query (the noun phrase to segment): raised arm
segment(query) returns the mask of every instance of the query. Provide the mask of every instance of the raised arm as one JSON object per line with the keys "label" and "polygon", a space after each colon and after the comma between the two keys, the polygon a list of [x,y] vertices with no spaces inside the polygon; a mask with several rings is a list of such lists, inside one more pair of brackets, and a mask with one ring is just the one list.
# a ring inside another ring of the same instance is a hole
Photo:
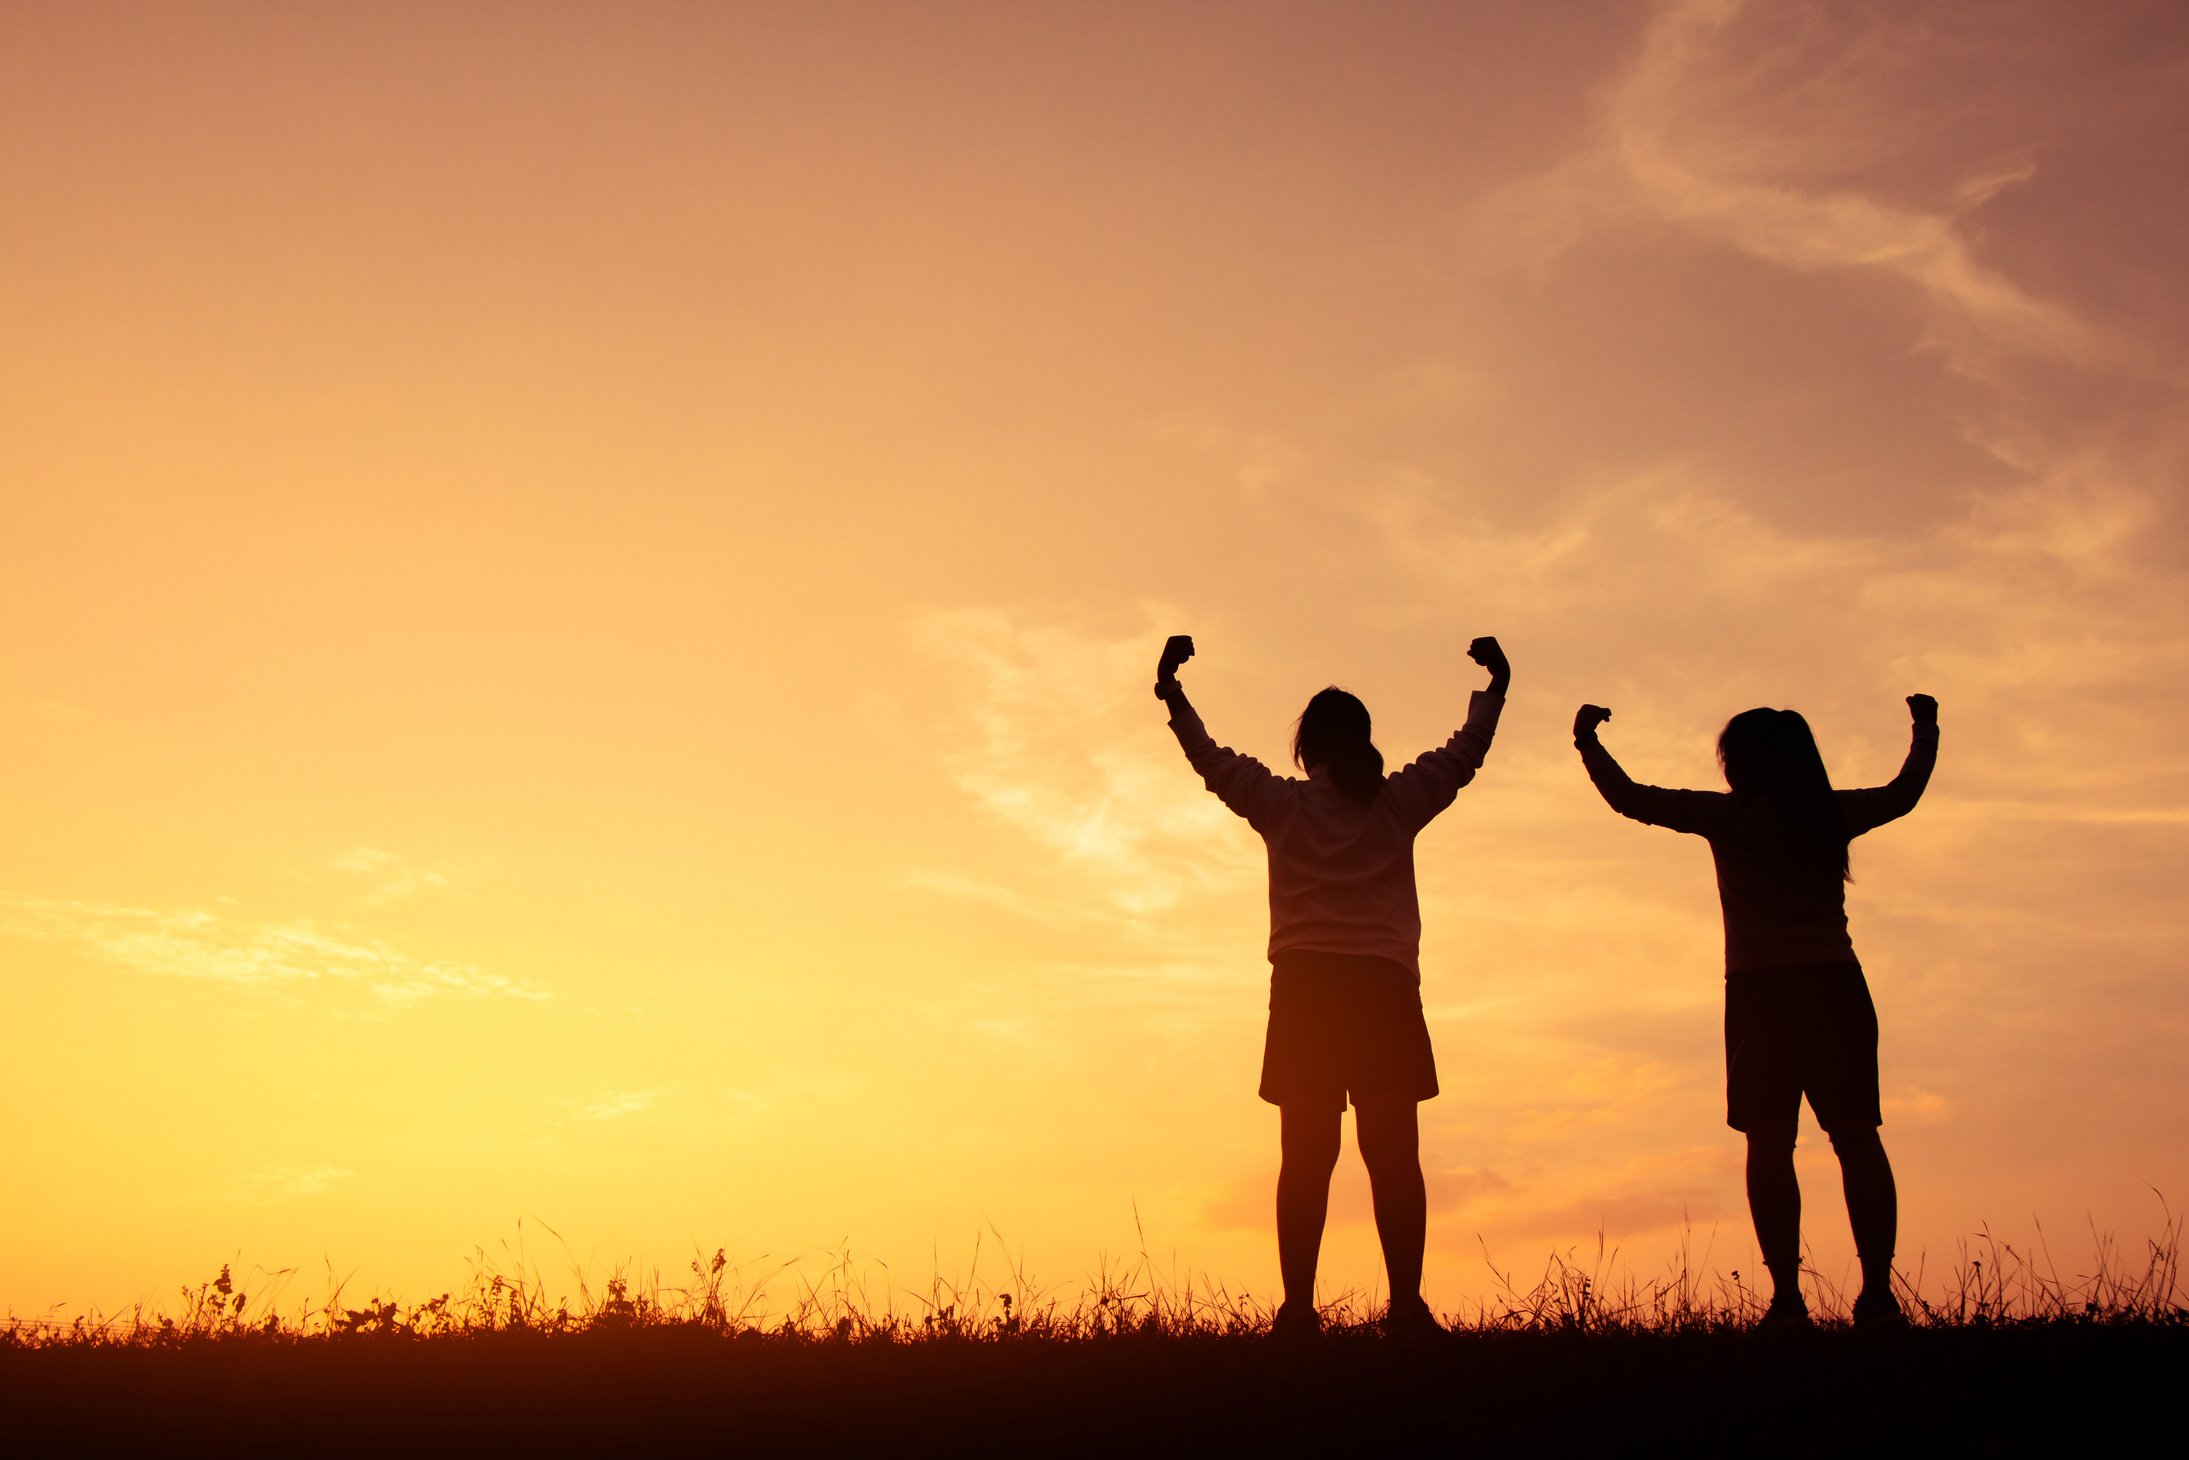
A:
{"label": "raised arm", "polygon": [[1489,687],[1471,694],[1466,722],[1445,744],[1422,755],[1390,778],[1383,794],[1389,798],[1403,821],[1418,829],[1451,804],[1460,789],[1470,782],[1484,761],[1496,728],[1511,679],[1510,663],[1493,635],[1473,639],[1467,655],[1490,672]]}
{"label": "raised arm", "polygon": [[1939,737],[1937,700],[1927,694],[1907,696],[1911,719],[1911,747],[1898,774],[1886,786],[1839,792],[1839,798],[1851,835],[1859,835],[1908,813],[1918,802],[1934,769]]}
{"label": "raised arm", "polygon": [[1597,729],[1612,716],[1610,709],[1586,704],[1575,714],[1574,741],[1590,778],[1608,805],[1620,814],[1643,823],[1706,836],[1714,830],[1728,797],[1722,793],[1660,788],[1634,782],[1600,742]]}
{"label": "raised arm", "polygon": [[1170,709],[1169,724],[1194,770],[1226,806],[1259,828],[1279,780],[1259,762],[1215,743],[1187,698],[1175,671],[1195,653],[1191,636],[1175,635],[1167,641],[1159,663],[1154,692]]}

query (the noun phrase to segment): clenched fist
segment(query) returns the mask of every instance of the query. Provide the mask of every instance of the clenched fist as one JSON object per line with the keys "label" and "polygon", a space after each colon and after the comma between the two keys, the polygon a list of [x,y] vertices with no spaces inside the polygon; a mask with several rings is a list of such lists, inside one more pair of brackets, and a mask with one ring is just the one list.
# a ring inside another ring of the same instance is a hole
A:
{"label": "clenched fist", "polygon": [[1495,636],[1483,636],[1472,640],[1467,656],[1490,671],[1491,677],[1490,692],[1502,695],[1509,685],[1511,673],[1510,663]]}
{"label": "clenched fist", "polygon": [[1175,676],[1178,668],[1195,654],[1195,648],[1191,635],[1173,635],[1168,638],[1160,657],[1154,693],[1160,699],[1165,698],[1178,687]]}

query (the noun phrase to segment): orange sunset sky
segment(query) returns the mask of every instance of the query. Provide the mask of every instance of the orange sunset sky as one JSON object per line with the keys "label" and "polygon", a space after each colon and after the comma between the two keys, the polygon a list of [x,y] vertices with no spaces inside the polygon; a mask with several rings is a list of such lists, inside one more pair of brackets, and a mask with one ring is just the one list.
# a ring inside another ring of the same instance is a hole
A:
{"label": "orange sunset sky", "polygon": [[[1917,813],[1856,844],[1849,913],[1882,1015],[1886,1138],[1901,1177],[1903,1268],[1936,1277],[1980,1226],[2086,1265],[2094,1226],[2137,1244],[2189,1195],[2181,890],[2189,841],[2183,483],[2189,452],[2189,12],[2172,3],[1764,4],[109,4],[5,2],[0,47],[0,1302],[22,1315],[159,1298],[231,1260],[421,1299],[463,1280],[470,1251],[553,1226],[580,1262],[807,1261],[847,1243],[877,1289],[920,1291],[1003,1241],[1033,1279],[1072,1287],[1105,1255],[1136,1254],[1273,1297],[1276,1112],[1254,1099],[1267,979],[1261,846],[1191,776],[1147,687],[1165,633],[1197,636],[1186,680],[1217,738],[1277,764],[1306,695],[1334,681],[1364,696],[1395,762],[1447,737],[1482,677],[1464,646],[1495,632],[1515,661],[1514,692],[1485,772],[1420,842],[1424,991],[1446,1093],[1424,1109],[1432,1301],[1476,1302],[1500,1267],[1607,1240],[1646,1278],[1689,1237],[1700,1266],[1757,1272],[1721,1083],[1719,921],[1706,848],[1611,815],[1570,747],[1578,702],[1614,707],[1606,741],[1640,780],[1713,787],[1715,730],[1755,703],[1803,709],[1841,786],[1882,783],[1905,751],[1907,692],[1942,701],[1941,767]],[[1348,1151],[1323,1268],[1327,1293],[1380,1283],[1364,1179]],[[1801,1157],[1816,1266],[1843,1282],[1853,1262],[1829,1150],[1806,1121]]]}

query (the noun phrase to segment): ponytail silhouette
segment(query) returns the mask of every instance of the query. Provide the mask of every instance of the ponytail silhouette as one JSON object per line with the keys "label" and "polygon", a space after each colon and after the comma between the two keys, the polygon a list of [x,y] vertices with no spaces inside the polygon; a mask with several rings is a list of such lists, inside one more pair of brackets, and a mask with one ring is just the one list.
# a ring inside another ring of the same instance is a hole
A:
{"label": "ponytail silhouette", "polygon": [[1297,721],[1293,743],[1293,760],[1304,771],[1319,765],[1327,765],[1337,789],[1364,805],[1374,802],[1383,785],[1383,757],[1371,741],[1371,718],[1365,706],[1355,695],[1331,686],[1314,695]]}

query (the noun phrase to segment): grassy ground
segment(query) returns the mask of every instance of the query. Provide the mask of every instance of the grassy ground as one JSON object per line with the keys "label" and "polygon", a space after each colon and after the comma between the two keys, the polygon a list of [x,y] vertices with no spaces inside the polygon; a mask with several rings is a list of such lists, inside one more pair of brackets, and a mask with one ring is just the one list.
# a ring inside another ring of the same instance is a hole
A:
{"label": "grassy ground", "polygon": [[2181,1442],[2180,1385],[2189,1371],[2189,1327],[2054,1324],[1993,1329],[1918,1330],[1879,1339],[1838,1331],[1775,1344],[1744,1335],[1463,1334],[1436,1346],[1395,1348],[1375,1338],[1343,1336],[1303,1352],[1235,1336],[1124,1336],[1082,1341],[797,1343],[660,1330],[551,1339],[512,1334],[403,1343],[376,1340],[280,1345],[249,1341],[168,1349],[67,1348],[0,1356],[11,1446],[74,1441],[188,1450],[485,1451],[684,1447],[754,1453],[1094,1454],[1330,1450],[1392,1440],[1448,1453],[1493,1445],[1552,1451],[1816,1454],[1919,1446],[1948,1454],[2120,1452],[2155,1425],[2162,1452]]}
{"label": "grassy ground", "polygon": [[1541,1281],[1456,1317],[1452,1335],[1423,1343],[1384,1338],[1366,1313],[1338,1304],[1323,1340],[1289,1345],[1266,1337],[1267,1310],[1211,1289],[1165,1285],[1147,1265],[1096,1278],[1067,1301],[1025,1289],[937,1285],[906,1312],[875,1309],[842,1262],[772,1314],[757,1307],[768,1277],[737,1273],[718,1253],[674,1288],[617,1275],[552,1303],[535,1273],[482,1264],[470,1290],[415,1305],[331,1300],[288,1318],[222,1273],[168,1312],[62,1324],[17,1321],[0,1335],[0,1428],[14,1453],[103,1442],[194,1452],[697,1450],[709,1453],[1086,1454],[1353,1450],[1366,1442],[1453,1453],[1492,1446],[1542,1451],[1822,1454],[1857,1448],[1997,1455],[2180,1445],[2189,1320],[2174,1261],[2180,1226],[2170,1221],[2165,1239],[2126,1259],[2103,1244],[2090,1272],[2061,1277],[1996,1242],[1965,1259],[1897,1332],[1856,1331],[1837,1321],[1839,1294],[1819,1292],[1817,1330],[1780,1336],[1749,1331],[1757,1296],[1733,1281],[1702,1291],[1681,1272],[1656,1282],[1606,1281],[1602,1265],[1555,1259]]}

